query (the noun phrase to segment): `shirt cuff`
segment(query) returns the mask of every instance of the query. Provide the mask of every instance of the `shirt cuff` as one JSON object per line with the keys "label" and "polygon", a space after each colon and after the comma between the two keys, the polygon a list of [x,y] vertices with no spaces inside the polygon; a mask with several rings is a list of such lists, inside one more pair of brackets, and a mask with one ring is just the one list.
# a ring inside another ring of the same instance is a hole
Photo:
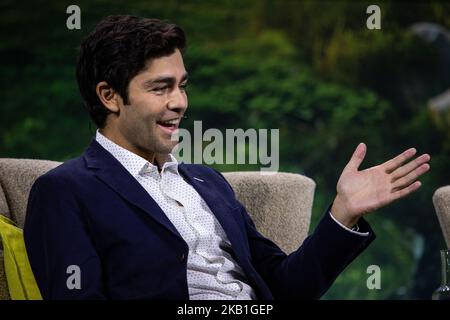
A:
{"label": "shirt cuff", "polygon": [[352,233],[356,234],[360,236],[368,236],[369,234],[369,232],[359,232],[351,229],[345,226],[341,223],[332,215],[331,211],[329,211],[329,213],[332,219],[340,226],[346,230]]}

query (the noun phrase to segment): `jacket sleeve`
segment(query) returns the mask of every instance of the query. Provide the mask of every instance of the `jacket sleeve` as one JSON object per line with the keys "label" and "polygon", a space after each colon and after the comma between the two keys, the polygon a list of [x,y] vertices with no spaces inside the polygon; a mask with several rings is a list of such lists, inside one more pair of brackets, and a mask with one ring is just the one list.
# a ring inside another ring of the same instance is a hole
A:
{"label": "jacket sleeve", "polygon": [[327,211],[312,234],[308,236],[297,250],[287,255],[274,243],[259,233],[256,228],[254,223],[242,205],[241,211],[246,221],[248,238],[253,264],[256,270],[268,285],[275,299],[319,299],[329,288],[337,277],[375,238],[373,231],[365,220],[361,218],[359,222],[360,232],[369,232],[369,235],[358,235],[344,229],[335,222]]}
{"label": "jacket sleeve", "polygon": [[[257,229],[246,208],[236,199],[245,223],[252,264],[258,273],[266,283],[275,299],[319,299],[330,287],[340,273],[375,239],[375,234],[366,221],[362,217],[358,222],[360,234],[368,232],[368,235],[359,235],[345,229],[334,221],[329,212],[330,206],[312,234],[308,236],[297,250],[287,255],[272,241],[261,234]],[[215,172],[220,175],[234,197],[234,192],[229,184],[220,172]]]}
{"label": "jacket sleeve", "polygon": [[89,235],[87,220],[83,218],[82,207],[76,198],[76,194],[62,178],[47,174],[38,178],[32,187],[29,197],[24,232],[25,243],[31,267],[42,295],[43,299],[102,299],[106,298],[102,292],[102,279],[101,262]]}

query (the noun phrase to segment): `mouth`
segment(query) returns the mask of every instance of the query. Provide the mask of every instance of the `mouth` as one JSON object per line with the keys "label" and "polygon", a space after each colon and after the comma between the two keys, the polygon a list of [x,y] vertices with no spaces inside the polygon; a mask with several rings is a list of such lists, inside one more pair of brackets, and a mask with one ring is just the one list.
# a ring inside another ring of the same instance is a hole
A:
{"label": "mouth", "polygon": [[180,118],[173,118],[175,119],[157,121],[156,123],[160,129],[169,134],[172,134],[178,129],[180,121]]}

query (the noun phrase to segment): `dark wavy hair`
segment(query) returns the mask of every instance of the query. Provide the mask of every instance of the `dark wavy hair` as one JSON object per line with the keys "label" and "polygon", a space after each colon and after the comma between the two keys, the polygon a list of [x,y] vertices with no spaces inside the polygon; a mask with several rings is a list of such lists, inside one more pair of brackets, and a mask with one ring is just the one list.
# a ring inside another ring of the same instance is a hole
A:
{"label": "dark wavy hair", "polygon": [[156,19],[151,19],[127,15],[114,15],[107,17],[98,23],[95,28],[81,43],[76,69],[76,76],[80,92],[84,100],[86,108],[95,124],[100,128],[104,127],[109,110],[104,106],[96,93],[96,87],[99,82],[106,81],[122,98],[125,104],[128,104],[128,87],[131,79],[144,69],[147,62],[152,59],[170,55],[177,49],[184,53],[186,42],[184,31],[177,25]]}

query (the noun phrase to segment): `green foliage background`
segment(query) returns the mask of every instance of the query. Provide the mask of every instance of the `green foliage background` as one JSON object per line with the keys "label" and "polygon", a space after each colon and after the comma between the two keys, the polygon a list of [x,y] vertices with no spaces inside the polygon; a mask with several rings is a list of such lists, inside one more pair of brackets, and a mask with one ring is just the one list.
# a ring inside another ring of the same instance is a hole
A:
{"label": "green foliage background", "polygon": [[[450,28],[450,3],[442,1],[412,2],[378,2],[382,12],[382,30],[372,31],[365,27],[369,2],[236,0],[224,1],[77,1],[81,9],[82,30],[66,29],[66,9],[70,1],[1,1],[0,6],[0,83],[2,102],[0,109],[0,157],[42,158],[63,161],[80,154],[90,141],[95,129],[83,107],[74,76],[77,47],[82,39],[100,19],[109,14],[125,13],[171,20],[184,28],[188,37],[188,50],[184,60],[190,75],[189,98],[190,118],[183,126],[192,129],[193,120],[203,120],[203,128],[280,128],[280,170],[305,174],[317,182],[311,231],[333,198],[338,177],[359,141],[364,141],[368,146],[368,155],[362,167],[376,165],[413,146],[432,155],[431,172],[422,179],[423,185],[419,192],[368,217],[378,237],[368,250],[341,274],[324,299],[429,299],[440,280],[439,250],[445,246],[431,200],[433,193],[439,187],[450,183],[450,127],[433,122],[442,115],[433,115],[427,106],[428,99],[449,88],[450,65],[443,65],[436,48],[413,35],[409,29],[414,22],[429,21]],[[379,265],[382,272],[382,290],[368,290],[366,284],[368,265]],[[251,170],[259,168],[249,165],[217,165],[220,170]]]}

